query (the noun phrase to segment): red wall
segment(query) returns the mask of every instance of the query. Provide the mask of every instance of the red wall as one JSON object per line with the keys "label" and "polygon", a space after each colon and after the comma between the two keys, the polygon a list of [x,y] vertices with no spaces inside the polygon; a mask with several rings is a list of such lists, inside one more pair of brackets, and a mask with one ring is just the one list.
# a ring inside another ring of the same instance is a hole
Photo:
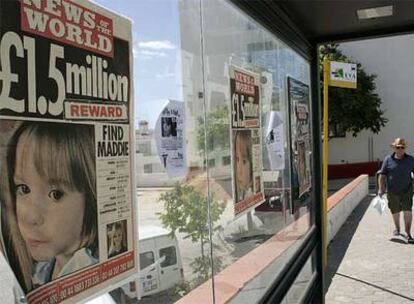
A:
{"label": "red wall", "polygon": [[370,176],[375,176],[375,174],[380,168],[382,162],[365,162],[363,163],[354,163],[342,164],[328,165],[328,179],[335,179],[344,178],[357,177],[362,174],[367,174]]}

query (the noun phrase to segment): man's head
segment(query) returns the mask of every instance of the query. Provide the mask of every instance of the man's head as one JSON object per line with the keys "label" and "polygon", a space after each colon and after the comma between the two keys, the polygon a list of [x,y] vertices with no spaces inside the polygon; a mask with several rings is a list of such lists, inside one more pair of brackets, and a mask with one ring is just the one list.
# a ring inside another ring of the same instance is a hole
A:
{"label": "man's head", "polygon": [[396,154],[397,157],[402,157],[400,156],[404,155],[407,144],[406,145],[406,140],[402,138],[395,138],[394,142],[391,145],[391,146]]}

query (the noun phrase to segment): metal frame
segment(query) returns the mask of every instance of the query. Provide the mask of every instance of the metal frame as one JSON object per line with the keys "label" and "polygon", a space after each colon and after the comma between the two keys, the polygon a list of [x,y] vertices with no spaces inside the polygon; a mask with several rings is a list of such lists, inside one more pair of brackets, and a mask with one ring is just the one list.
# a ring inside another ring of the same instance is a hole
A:
{"label": "metal frame", "polygon": [[312,226],[302,243],[295,253],[285,265],[271,285],[268,291],[264,296],[258,303],[281,303],[284,298],[305,264],[308,260],[314,250],[317,249],[317,228],[314,226]]}

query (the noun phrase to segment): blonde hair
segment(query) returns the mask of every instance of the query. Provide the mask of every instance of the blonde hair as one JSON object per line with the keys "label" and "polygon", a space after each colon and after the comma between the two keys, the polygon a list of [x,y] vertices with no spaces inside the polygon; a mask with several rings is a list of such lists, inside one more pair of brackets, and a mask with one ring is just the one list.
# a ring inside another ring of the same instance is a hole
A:
{"label": "blonde hair", "polygon": [[31,290],[31,273],[32,261],[22,238],[18,227],[15,204],[16,200],[14,178],[16,162],[16,153],[17,145],[21,136],[25,136],[29,139],[23,147],[23,154],[31,153],[35,168],[39,175],[46,180],[53,183],[62,183],[84,194],[86,202],[82,230],[82,236],[83,240],[80,247],[91,247],[92,255],[97,256],[98,252],[97,217],[95,148],[94,131],[92,126],[82,125],[69,125],[61,123],[31,122],[23,122],[17,129],[8,144],[6,156],[6,166],[3,166],[2,179],[2,201],[4,201],[6,211],[5,218],[7,229],[10,234],[9,242],[15,252],[8,252],[15,271],[21,284],[25,287],[26,291]]}
{"label": "blonde hair", "polygon": [[114,243],[114,236],[117,231],[121,232],[121,247],[124,246],[126,246],[126,242],[124,234],[124,226],[122,222],[117,222],[113,224],[113,229],[112,234],[110,240],[109,252],[111,252],[117,249]]}
{"label": "blonde hair", "polygon": [[[245,149],[247,156],[248,161],[249,159],[250,166],[252,166],[252,156],[251,135],[251,131],[249,130],[238,130],[235,132],[234,143],[234,154],[235,156],[239,155],[240,151],[237,150],[238,146],[237,147],[237,142],[241,142],[239,143],[242,144]],[[244,189],[239,189],[239,185],[236,181],[236,191],[237,199],[243,190]],[[253,183],[253,176],[252,167],[249,173],[250,184],[251,183]],[[235,171],[236,175],[240,173],[237,172],[237,165],[235,160],[234,162],[234,173]]]}

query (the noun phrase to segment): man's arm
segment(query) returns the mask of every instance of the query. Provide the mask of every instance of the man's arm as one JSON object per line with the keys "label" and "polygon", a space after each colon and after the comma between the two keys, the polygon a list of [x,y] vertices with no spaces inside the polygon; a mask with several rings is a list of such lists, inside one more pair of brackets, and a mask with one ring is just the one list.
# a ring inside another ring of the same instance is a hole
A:
{"label": "man's arm", "polygon": [[387,168],[388,168],[387,164],[390,156],[386,156],[383,162],[382,163],[381,169],[378,172],[378,195],[381,196],[386,193],[386,186],[387,178],[386,176],[388,172]]}
{"label": "man's arm", "polygon": [[381,196],[384,194],[385,194],[386,186],[386,176],[382,174],[379,174],[378,180],[379,186],[378,195]]}

